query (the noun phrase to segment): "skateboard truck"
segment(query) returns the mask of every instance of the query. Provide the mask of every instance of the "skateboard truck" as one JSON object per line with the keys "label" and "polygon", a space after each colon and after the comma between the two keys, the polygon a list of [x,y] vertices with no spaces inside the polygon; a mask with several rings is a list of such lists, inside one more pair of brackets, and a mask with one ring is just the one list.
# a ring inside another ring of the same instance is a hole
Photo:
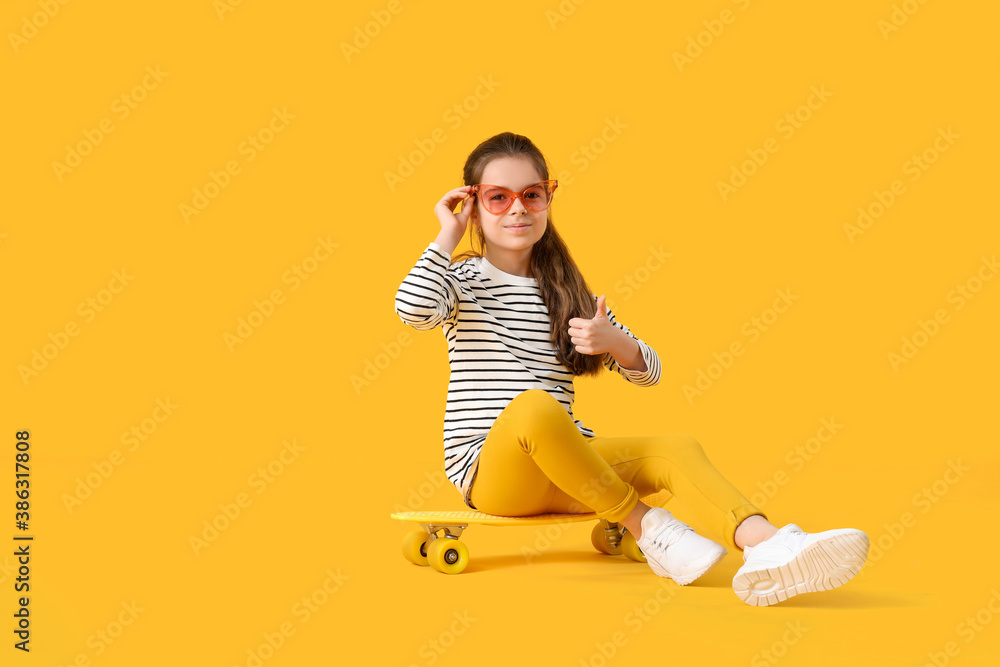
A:
{"label": "skateboard truck", "polygon": [[606,541],[612,548],[617,550],[620,546],[622,534],[622,531],[617,523],[612,523],[602,518],[600,521],[603,527]]}
{"label": "skateboard truck", "polygon": [[441,530],[446,531],[443,537],[455,539],[460,538],[463,531],[467,528],[468,524],[438,524],[430,523],[426,524],[422,523],[420,525],[429,535],[429,540],[441,537],[436,534]]}

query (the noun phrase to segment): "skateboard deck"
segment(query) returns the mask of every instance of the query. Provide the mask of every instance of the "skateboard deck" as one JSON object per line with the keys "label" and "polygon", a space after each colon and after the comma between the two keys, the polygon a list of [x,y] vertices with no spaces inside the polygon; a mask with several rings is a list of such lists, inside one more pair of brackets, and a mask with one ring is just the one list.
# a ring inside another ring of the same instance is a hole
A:
{"label": "skateboard deck", "polygon": [[591,540],[594,547],[603,553],[611,555],[623,554],[635,561],[646,562],[633,537],[622,526],[599,518],[596,513],[573,514],[552,513],[526,516],[499,516],[471,510],[461,511],[425,511],[399,512],[391,514],[391,518],[420,525],[422,530],[413,530],[404,538],[402,549],[403,556],[412,563],[423,566],[429,565],[434,569],[447,574],[457,574],[463,571],[470,562],[468,548],[459,538],[467,527],[474,524],[497,526],[527,526],[587,521],[597,521],[591,534]]}
{"label": "skateboard deck", "polygon": [[507,525],[517,525],[524,526],[592,520],[598,520],[597,513],[573,514],[564,514],[554,513],[524,516],[507,516],[495,515],[473,510],[464,511],[424,511],[402,512],[393,513],[390,518],[424,524],[476,524],[502,526]]}

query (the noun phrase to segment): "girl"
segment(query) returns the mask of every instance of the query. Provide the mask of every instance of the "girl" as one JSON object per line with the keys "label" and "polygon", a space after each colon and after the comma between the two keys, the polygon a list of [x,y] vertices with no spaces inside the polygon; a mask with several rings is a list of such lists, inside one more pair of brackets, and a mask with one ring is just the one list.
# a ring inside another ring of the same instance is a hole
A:
{"label": "girl", "polygon": [[[844,584],[858,572],[867,558],[868,536],[858,529],[837,529],[809,535],[792,523],[779,529],[712,466],[699,443],[689,436],[600,437],[573,417],[574,375],[597,375],[605,368],[642,387],[658,384],[661,364],[655,350],[628,330],[587,285],[553,223],[550,206],[558,181],[550,180],[546,160],[529,138],[506,131],[483,142],[469,155],[464,168],[464,186],[448,191],[434,208],[442,229],[401,283],[395,298],[395,310],[403,322],[421,331],[443,326],[451,369],[443,429],[445,472],[469,507],[500,516],[592,512],[631,531],[653,572],[684,586],[705,573],[727,553],[726,548],[702,536],[662,507],[649,507],[639,499],[661,492],[672,494],[722,537],[728,547],[743,550],[744,563],[733,578],[733,590],[749,605],[769,605],[801,593],[828,590]],[[451,258],[471,221],[480,249]]]}

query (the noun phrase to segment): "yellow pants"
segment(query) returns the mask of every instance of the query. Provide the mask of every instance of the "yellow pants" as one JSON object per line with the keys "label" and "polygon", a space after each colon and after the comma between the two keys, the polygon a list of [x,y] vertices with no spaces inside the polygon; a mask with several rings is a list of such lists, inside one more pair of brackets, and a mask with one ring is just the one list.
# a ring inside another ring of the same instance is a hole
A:
{"label": "yellow pants", "polygon": [[644,437],[584,437],[564,407],[546,391],[532,388],[516,396],[495,420],[479,454],[478,470],[469,498],[480,511],[496,515],[523,516],[550,512],[569,513],[595,512],[609,521],[621,523],[641,498],[665,491],[683,506],[683,511],[672,512],[699,532],[720,539],[727,547],[738,550],[733,538],[738,524],[751,515],[767,516],[742,495],[710,462],[700,444],[688,435],[668,435]]}

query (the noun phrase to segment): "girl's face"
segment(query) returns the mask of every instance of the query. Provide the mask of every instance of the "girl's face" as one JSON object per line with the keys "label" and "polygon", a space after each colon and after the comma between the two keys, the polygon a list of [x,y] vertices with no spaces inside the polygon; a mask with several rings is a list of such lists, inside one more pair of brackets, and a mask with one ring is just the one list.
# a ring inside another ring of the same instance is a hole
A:
{"label": "girl's face", "polygon": [[[487,210],[477,196],[473,223],[481,227],[485,236],[487,249],[494,252],[507,250],[516,251],[528,249],[542,237],[547,225],[547,210],[538,212],[527,209],[519,198],[515,198],[508,210],[496,216]],[[519,194],[526,188],[543,180],[531,161],[523,157],[505,157],[495,159],[488,163],[481,178],[480,183],[503,186]]]}

